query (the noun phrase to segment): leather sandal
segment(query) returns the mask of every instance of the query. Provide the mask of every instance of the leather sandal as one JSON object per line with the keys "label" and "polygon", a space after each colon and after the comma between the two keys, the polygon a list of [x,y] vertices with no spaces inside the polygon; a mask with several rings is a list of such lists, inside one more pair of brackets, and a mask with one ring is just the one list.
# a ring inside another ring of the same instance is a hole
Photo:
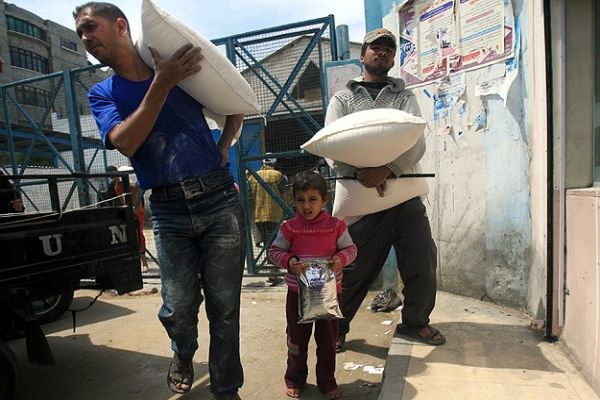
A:
{"label": "leather sandal", "polygon": [[[441,345],[445,343],[446,339],[439,330],[430,325],[423,327],[411,326],[407,326],[402,324],[398,324],[396,328],[396,332],[400,335],[405,336],[430,345]],[[424,336],[420,333],[422,329],[426,328],[430,331],[428,334]]]}
{"label": "leather sandal", "polygon": [[180,394],[189,392],[192,386],[194,375],[192,358],[186,359],[181,359],[177,353],[174,353],[172,361],[170,365],[167,377],[168,388],[175,393],[179,393]]}

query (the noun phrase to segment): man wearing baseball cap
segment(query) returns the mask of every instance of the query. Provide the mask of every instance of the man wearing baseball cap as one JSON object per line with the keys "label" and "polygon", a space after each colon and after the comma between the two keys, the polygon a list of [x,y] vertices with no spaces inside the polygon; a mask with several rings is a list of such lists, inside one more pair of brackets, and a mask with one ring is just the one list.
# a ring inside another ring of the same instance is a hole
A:
{"label": "man wearing baseball cap", "polygon": [[[358,257],[353,263],[344,268],[342,298],[342,312],[345,318],[339,321],[338,352],[343,350],[351,322],[386,260],[392,246],[395,250],[399,272],[404,284],[404,305],[402,311],[402,322],[395,328],[399,334],[432,345],[442,345],[446,340],[440,331],[429,324],[429,317],[435,305],[436,288],[437,249],[433,239],[425,208],[419,195],[385,210],[375,213],[346,219],[350,234],[358,249]],[[397,45],[395,34],[386,29],[380,28],[369,32],[364,36],[360,59],[364,67],[364,76],[348,81],[347,89],[337,92],[330,101],[325,120],[325,126],[348,114],[364,110],[379,108],[392,108],[402,110],[417,116],[422,115],[413,92],[406,90],[403,80],[387,75],[394,65]],[[358,168],[333,160],[332,167],[339,176],[356,176],[361,185],[378,191],[380,196],[385,196],[386,180],[412,171],[425,152],[425,140],[422,136],[413,147],[388,164],[371,168]]]}
{"label": "man wearing baseball cap", "polygon": [[378,42],[386,44],[395,51],[396,47],[396,37],[392,32],[387,29],[383,28],[378,28],[367,33],[363,40],[363,44],[361,50],[361,55],[364,55],[367,45],[371,44],[380,39],[384,39]]}

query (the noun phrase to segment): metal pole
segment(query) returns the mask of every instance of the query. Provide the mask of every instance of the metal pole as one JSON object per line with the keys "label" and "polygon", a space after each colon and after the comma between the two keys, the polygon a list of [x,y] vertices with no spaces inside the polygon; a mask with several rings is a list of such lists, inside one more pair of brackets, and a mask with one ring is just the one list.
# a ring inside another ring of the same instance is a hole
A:
{"label": "metal pole", "polygon": [[[246,268],[250,274],[256,274],[256,266],[253,255],[253,245],[252,240],[251,227],[253,216],[251,215],[250,204],[248,196],[248,188],[245,174],[246,166],[242,158],[243,150],[241,144],[243,139],[248,135],[246,126],[243,126],[240,137],[236,144],[238,161],[238,181],[240,200],[243,212],[242,218],[243,218],[246,226],[243,233],[245,237]],[[235,48],[236,42],[231,36],[225,41],[226,49],[226,53],[229,60],[237,67],[236,53]]]}
{"label": "metal pole", "polygon": [[[80,124],[79,119],[79,113],[77,106],[74,84],[71,70],[65,70],[63,74],[65,98],[67,112],[69,123],[69,132],[71,141],[73,157],[73,165],[75,173],[86,173]],[[86,184],[79,178],[77,182],[80,206],[90,205],[89,196]]]}
{"label": "metal pole", "polygon": [[[547,258],[546,277],[546,324],[545,339],[550,342],[555,342],[557,338],[554,333],[553,327],[554,323],[554,306],[555,302],[554,291],[555,284],[554,279],[555,266],[554,249],[555,243],[554,232],[555,216],[554,187],[555,183],[554,170],[554,93],[553,70],[552,66],[554,54],[553,52],[552,31],[552,8],[551,0],[544,0],[544,31],[546,51],[546,85],[547,107],[546,106],[547,120],[547,188],[546,192],[547,198],[547,223],[546,227],[547,231],[546,258]],[[559,39],[564,40],[564,35]]]}

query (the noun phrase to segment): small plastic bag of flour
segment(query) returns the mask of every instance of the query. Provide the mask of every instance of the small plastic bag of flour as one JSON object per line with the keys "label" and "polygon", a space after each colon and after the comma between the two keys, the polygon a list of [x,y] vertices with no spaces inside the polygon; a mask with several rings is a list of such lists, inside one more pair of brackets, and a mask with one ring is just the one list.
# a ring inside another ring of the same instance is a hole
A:
{"label": "small plastic bag of flour", "polygon": [[329,267],[329,260],[301,260],[306,267],[304,273],[298,278],[299,286],[299,315],[298,324],[309,323],[321,319],[342,319],[343,317],[338,303],[336,281],[335,273]]}

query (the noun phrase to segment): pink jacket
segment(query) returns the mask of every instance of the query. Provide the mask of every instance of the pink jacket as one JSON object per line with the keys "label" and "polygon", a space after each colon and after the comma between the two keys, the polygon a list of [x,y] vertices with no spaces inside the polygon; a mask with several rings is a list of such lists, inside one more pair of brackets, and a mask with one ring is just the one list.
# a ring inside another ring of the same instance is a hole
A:
{"label": "pink jacket", "polygon": [[[310,221],[297,214],[292,218],[282,223],[275,239],[269,250],[269,258],[275,265],[288,270],[285,279],[287,285],[294,292],[298,292],[298,279],[288,268],[288,263],[291,257],[296,256],[299,260],[308,259],[328,259],[337,254],[340,258],[343,267],[349,264],[357,257],[357,247],[352,241],[345,223],[323,210],[316,218]],[[338,293],[341,293],[342,270],[336,274]]]}

